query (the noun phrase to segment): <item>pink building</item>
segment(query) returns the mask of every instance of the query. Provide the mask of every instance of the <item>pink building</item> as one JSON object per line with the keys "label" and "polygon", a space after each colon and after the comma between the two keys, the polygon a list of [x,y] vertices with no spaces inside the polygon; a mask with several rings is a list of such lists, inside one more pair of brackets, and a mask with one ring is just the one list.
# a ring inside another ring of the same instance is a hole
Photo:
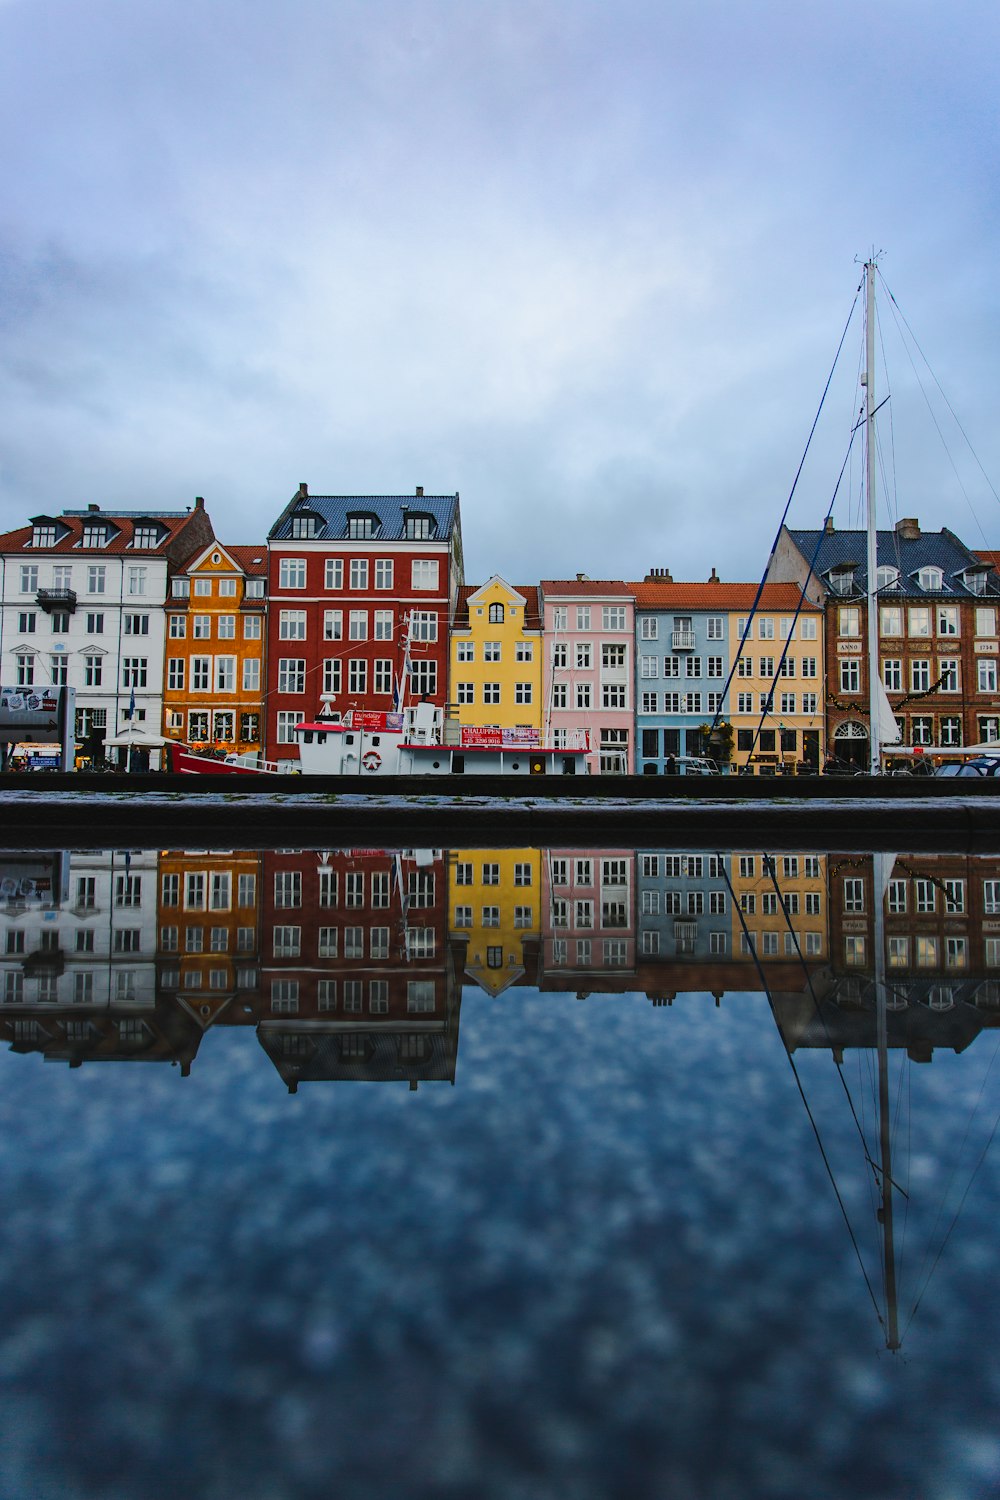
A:
{"label": "pink building", "polygon": [[544,580],[540,586],[544,634],[543,721],[545,735],[565,745],[569,730],[589,730],[592,750],[587,766],[592,774],[631,774],[634,769],[634,596],[631,586],[619,581],[595,581],[582,576],[570,581]]}

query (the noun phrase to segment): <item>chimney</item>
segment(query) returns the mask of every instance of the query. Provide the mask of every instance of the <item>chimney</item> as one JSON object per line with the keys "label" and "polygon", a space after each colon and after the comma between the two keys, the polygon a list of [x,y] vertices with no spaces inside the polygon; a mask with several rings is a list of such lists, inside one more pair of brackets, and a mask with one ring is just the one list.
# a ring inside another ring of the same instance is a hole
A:
{"label": "chimney", "polygon": [[195,496],[195,509],[199,510],[203,510],[205,505],[204,498],[200,496]]}
{"label": "chimney", "polygon": [[88,503],[88,513],[98,513],[100,509],[99,504],[95,503]]}
{"label": "chimney", "polygon": [[828,516],[825,521],[824,530],[824,535],[829,535],[833,534],[835,529],[832,516]]}
{"label": "chimney", "polygon": [[416,486],[415,493],[416,498],[424,498],[424,486]]}
{"label": "chimney", "polygon": [[895,532],[900,540],[910,541],[920,539],[921,533],[918,518],[903,518],[896,523]]}
{"label": "chimney", "polygon": [[713,583],[717,584],[721,581],[718,576],[715,567],[713,566],[708,583]]}
{"label": "chimney", "polygon": [[661,581],[667,583],[673,583],[674,581],[669,569],[665,567],[653,567],[647,573],[643,581],[648,582]]}
{"label": "chimney", "polygon": [[304,500],[308,498],[308,487],[306,482],[300,482],[296,499]]}
{"label": "chimney", "polygon": [[577,572],[576,577],[576,581],[580,582],[585,581],[590,581],[589,577],[586,573],[582,572]]}

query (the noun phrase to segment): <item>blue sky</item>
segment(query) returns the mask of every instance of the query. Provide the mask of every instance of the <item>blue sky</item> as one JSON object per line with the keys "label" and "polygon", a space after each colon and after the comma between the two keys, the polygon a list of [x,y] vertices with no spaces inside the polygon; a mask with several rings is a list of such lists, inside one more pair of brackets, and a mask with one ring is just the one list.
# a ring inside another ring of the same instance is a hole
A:
{"label": "blue sky", "polygon": [[[204,494],[219,536],[236,543],[260,539],[302,479],[317,493],[460,491],[469,581],[500,571],[518,582],[573,573],[640,578],[650,566],[670,566],[676,578],[755,578],[762,570],[860,274],[855,257],[883,248],[882,271],[993,484],[1000,488],[997,84],[1000,14],[994,4],[725,3],[361,0],[0,0],[0,526],[84,503],[177,508]],[[882,314],[892,399],[883,416],[884,516],[917,515],[925,527],[949,525],[973,545],[1000,546],[1000,505],[952,428],[944,450],[886,310]],[[827,507],[856,402],[860,332],[853,334],[792,513],[796,525],[815,525]],[[858,522],[859,462],[835,514],[841,526]]]}

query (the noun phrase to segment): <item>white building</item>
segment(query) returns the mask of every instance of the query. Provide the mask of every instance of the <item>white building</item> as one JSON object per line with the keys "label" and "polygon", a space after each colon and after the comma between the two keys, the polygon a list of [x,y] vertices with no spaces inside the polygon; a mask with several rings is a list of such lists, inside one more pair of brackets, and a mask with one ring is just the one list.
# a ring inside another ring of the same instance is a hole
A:
{"label": "white building", "polygon": [[27,526],[0,536],[0,681],[7,687],[71,686],[76,689],[77,739],[112,739],[126,724],[134,697],[134,727],[158,735],[162,719],[165,605],[169,588],[168,575],[214,538],[211,522],[200,496],[193,507],[179,512],[104,511],[97,507],[33,517]]}

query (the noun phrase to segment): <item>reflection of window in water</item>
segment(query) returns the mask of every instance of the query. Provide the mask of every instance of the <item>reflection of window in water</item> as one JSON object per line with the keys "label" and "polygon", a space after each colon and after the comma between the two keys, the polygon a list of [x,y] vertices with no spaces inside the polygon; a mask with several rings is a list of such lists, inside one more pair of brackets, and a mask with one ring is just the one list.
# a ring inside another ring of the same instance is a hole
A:
{"label": "reflection of window in water", "polygon": [[928,990],[927,1003],[930,1009],[937,1011],[944,1011],[952,1009],[954,1005],[954,993],[951,985],[935,985]]}
{"label": "reflection of window in water", "polygon": [[434,980],[412,980],[407,982],[407,1010],[411,1013],[420,1013],[433,1012],[435,1005]]}

